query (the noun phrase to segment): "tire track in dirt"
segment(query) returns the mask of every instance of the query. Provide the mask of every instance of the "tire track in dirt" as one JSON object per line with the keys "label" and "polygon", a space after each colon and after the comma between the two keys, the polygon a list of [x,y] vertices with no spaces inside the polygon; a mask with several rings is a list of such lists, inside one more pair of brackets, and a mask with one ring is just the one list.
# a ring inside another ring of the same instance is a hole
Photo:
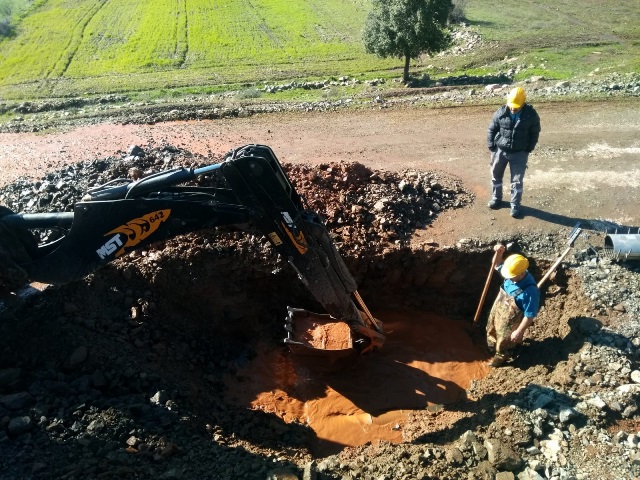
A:
{"label": "tire track in dirt", "polygon": [[[47,74],[45,78],[50,79],[54,74],[56,78],[64,76],[75,56],[84,37],[84,33],[88,24],[104,6],[109,0],[101,0],[92,8],[86,13],[71,34],[68,45],[64,50],[60,58],[56,61],[51,69]],[[59,64],[61,64],[59,73],[56,73]],[[75,34],[78,29],[79,33]]]}

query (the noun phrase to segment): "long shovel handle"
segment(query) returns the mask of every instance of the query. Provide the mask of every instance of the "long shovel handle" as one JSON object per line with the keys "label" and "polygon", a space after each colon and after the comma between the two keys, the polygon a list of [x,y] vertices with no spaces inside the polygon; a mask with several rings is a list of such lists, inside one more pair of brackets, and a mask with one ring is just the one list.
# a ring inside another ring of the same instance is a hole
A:
{"label": "long shovel handle", "polygon": [[578,222],[570,233],[568,237],[568,246],[560,256],[549,269],[537,284],[537,287],[540,288],[544,283],[557,268],[566,255],[568,254],[582,230],[580,227],[580,222]]}
{"label": "long shovel handle", "polygon": [[550,276],[557,268],[566,255],[567,255],[572,247],[570,246],[565,249],[565,250],[561,255],[554,263],[545,274],[538,283],[537,286],[539,289],[543,285]]}
{"label": "long shovel handle", "polygon": [[493,257],[490,271],[485,283],[481,298],[478,306],[473,320],[472,327],[475,327],[480,316],[481,311],[490,285],[495,268],[497,257],[498,252],[496,251]]}

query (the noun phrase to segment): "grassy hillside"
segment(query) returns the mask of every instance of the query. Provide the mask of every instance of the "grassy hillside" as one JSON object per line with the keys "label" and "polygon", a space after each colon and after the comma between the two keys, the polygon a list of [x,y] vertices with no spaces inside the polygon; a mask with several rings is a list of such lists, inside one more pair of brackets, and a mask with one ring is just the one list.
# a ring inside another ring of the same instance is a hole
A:
{"label": "grassy hillside", "polygon": [[517,57],[518,63],[533,66],[538,72],[528,70],[526,75],[538,74],[551,78],[562,78],[583,77],[597,70],[602,73],[624,73],[640,71],[640,0],[520,0],[516,2],[507,0],[469,0],[467,7],[467,16],[482,34],[485,41],[494,45],[492,50],[480,52],[469,64],[477,67],[482,61],[494,67],[500,65],[499,59]]}
{"label": "grassy hillside", "polygon": [[[14,19],[14,35],[0,40],[0,97],[10,100],[114,92],[150,91],[175,88],[206,91],[261,83],[344,75],[399,77],[402,63],[399,59],[381,59],[365,53],[361,43],[361,31],[369,6],[369,0],[217,0],[37,0],[23,17]],[[595,70],[621,73],[640,70],[640,1],[566,0],[543,1],[525,0],[468,0],[464,9],[472,28],[482,35],[483,45],[466,55],[419,59],[413,66],[414,74],[428,73],[432,76],[466,74],[491,74],[504,71],[514,62],[528,66],[519,76],[543,75],[549,78],[567,78],[586,75]]]}
{"label": "grassy hillside", "polygon": [[350,72],[369,69],[373,59],[376,68],[385,68],[396,62],[376,60],[365,54],[360,43],[360,31],[369,5],[363,0],[312,0],[292,2],[288,0],[260,0],[249,3],[239,0],[47,0],[32,10],[19,24],[17,37],[0,42],[0,83],[3,95],[52,95],[81,90],[118,91],[157,88],[168,84],[174,86],[230,83],[289,78],[310,75],[341,74],[343,68]]}

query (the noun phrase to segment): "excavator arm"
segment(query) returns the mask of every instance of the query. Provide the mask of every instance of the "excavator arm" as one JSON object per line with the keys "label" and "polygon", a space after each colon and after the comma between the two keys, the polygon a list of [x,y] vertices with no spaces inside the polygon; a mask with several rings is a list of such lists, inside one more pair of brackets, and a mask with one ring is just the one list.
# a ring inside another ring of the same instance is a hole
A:
{"label": "excavator arm", "polygon": [[[322,355],[328,348],[313,343],[313,328],[324,328],[334,322],[346,322],[352,335],[349,344],[340,346],[346,352],[353,350],[362,353],[380,348],[384,342],[383,325],[371,315],[357,291],[357,285],[332,241],[322,220],[317,214],[304,208],[302,201],[270,147],[252,144],[230,151],[222,163],[195,169],[177,168],[118,185],[108,184],[90,190],[71,212],[35,214],[6,214],[0,218],[0,245],[13,259],[14,265],[10,266],[6,255],[0,255],[0,262],[7,271],[14,267],[26,273],[28,280],[51,284],[62,284],[78,280],[117,258],[155,242],[198,230],[228,225],[252,225],[263,233],[271,245],[294,270],[312,295],[326,310],[328,314],[317,314],[290,307],[285,326],[287,333],[285,340],[292,352],[304,355]],[[59,232],[59,238],[46,244],[36,245],[27,233],[34,229],[49,229]],[[222,175],[226,181],[225,188],[182,185],[203,176]]]}

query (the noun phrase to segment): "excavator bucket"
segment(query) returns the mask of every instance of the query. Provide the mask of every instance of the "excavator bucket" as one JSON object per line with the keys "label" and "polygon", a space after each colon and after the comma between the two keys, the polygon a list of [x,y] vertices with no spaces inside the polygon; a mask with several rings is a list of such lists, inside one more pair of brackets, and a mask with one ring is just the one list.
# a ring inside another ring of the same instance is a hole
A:
{"label": "excavator bucket", "polygon": [[300,359],[307,366],[315,370],[322,370],[331,371],[342,367],[352,361],[358,355],[351,329],[348,324],[327,314],[317,314],[307,310],[288,307],[288,314],[285,325],[287,336],[284,340],[290,351]]}
{"label": "excavator bucket", "polygon": [[[337,369],[341,369],[353,362],[358,355],[378,350],[383,344],[385,340],[382,323],[373,317],[369,317],[372,324],[372,328],[359,324],[350,323],[327,314],[320,314],[297,308],[288,307],[288,313],[285,325],[287,336],[284,340],[290,351],[300,359],[306,366],[315,370],[333,371]],[[371,313],[359,312],[364,318]]]}

